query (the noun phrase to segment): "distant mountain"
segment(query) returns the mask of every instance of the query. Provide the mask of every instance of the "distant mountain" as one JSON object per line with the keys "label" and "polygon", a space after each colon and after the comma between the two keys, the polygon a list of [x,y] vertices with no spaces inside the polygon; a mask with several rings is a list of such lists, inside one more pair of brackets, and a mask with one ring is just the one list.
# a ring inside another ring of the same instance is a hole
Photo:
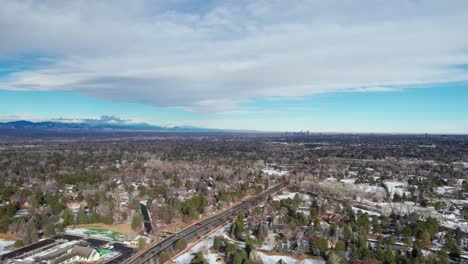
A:
{"label": "distant mountain", "polygon": [[101,130],[108,131],[110,130],[115,131],[162,131],[169,132],[167,131],[178,132],[211,132],[222,131],[220,130],[194,127],[177,126],[167,127],[150,125],[145,123],[141,123],[131,124],[132,123],[90,122],[85,121],[73,123],[50,121],[38,122],[34,122],[23,120],[15,121],[0,123],[0,129],[17,130],[58,130],[62,131],[69,130],[90,130],[97,131]]}

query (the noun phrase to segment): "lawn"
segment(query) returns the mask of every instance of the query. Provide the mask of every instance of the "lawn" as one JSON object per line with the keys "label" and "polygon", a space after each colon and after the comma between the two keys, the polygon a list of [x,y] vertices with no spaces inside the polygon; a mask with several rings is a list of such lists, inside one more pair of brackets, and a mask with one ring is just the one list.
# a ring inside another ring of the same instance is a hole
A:
{"label": "lawn", "polygon": [[112,230],[101,228],[90,227],[86,228],[67,228],[66,231],[67,233],[80,235],[83,236],[87,236],[105,239],[109,239],[116,240],[123,235],[122,233]]}
{"label": "lawn", "polygon": [[123,235],[119,232],[115,232],[117,231],[103,229],[97,228],[87,228],[87,231],[83,232],[87,235],[91,236],[96,235],[105,236],[114,240],[117,240],[118,237]]}

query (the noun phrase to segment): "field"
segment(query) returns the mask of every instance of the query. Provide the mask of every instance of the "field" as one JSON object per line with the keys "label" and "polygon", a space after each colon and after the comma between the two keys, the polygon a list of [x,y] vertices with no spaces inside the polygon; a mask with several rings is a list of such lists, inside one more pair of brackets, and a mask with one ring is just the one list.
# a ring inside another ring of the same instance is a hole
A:
{"label": "field", "polygon": [[116,240],[123,235],[122,233],[112,230],[105,229],[101,228],[90,227],[88,228],[67,228],[66,232],[71,234],[75,234],[77,235],[94,237],[98,238]]}
{"label": "field", "polygon": [[90,224],[74,225],[74,228],[95,228],[108,230],[112,230],[123,234],[127,234],[132,231],[130,224],[118,224],[108,225],[100,223],[93,223],[95,224]]}

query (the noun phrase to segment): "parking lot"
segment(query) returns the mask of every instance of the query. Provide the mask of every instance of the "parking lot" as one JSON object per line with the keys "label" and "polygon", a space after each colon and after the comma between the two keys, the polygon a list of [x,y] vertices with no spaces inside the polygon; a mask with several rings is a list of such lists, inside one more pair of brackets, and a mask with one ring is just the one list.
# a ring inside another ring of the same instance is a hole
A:
{"label": "parking lot", "polygon": [[1,255],[0,259],[3,261],[3,260],[15,258],[25,254],[32,251],[42,248],[50,246],[56,242],[55,239],[45,239],[38,242],[24,247],[10,252],[5,254]]}
{"label": "parking lot", "polygon": [[[88,237],[83,237],[75,235],[65,234],[61,234],[55,236],[52,238],[42,240],[38,242],[22,248],[13,251],[0,256],[0,260],[4,261],[5,260],[17,258],[29,253],[34,253],[35,251],[42,250],[49,248],[58,244],[64,241],[64,240],[69,241],[79,240],[86,241],[90,247],[97,249],[112,241]],[[107,263],[121,263],[129,258],[138,251],[134,248],[133,248],[121,243],[113,243],[113,251],[119,252],[119,256],[106,262]]]}

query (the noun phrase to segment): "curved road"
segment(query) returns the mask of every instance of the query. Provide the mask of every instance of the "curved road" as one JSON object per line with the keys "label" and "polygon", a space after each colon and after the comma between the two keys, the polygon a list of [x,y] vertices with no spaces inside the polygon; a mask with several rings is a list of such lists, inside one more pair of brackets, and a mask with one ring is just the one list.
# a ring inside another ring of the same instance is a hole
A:
{"label": "curved road", "polygon": [[142,215],[143,215],[144,221],[144,225],[146,233],[149,234],[152,232],[152,228],[151,221],[149,214],[145,205],[141,203],[140,202],[140,207]]}

